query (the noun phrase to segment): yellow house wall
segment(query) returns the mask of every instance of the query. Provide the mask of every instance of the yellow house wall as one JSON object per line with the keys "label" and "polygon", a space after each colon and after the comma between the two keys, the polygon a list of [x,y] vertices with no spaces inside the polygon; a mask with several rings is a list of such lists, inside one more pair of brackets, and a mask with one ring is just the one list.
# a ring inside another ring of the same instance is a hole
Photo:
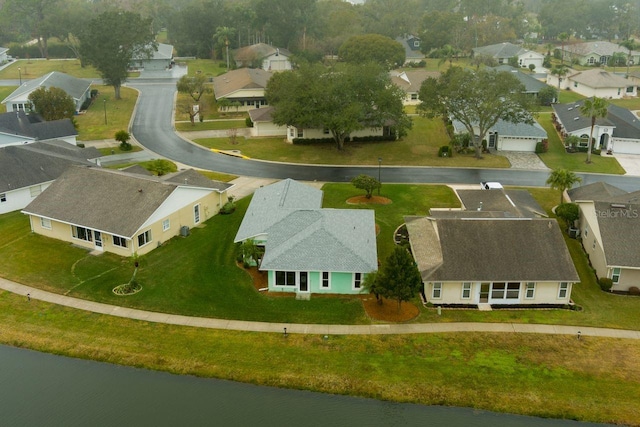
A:
{"label": "yellow house wall", "polygon": [[[530,299],[525,299],[525,282],[521,282],[520,288],[519,299],[489,300],[490,303],[507,304],[569,304],[572,289],[572,285],[570,282],[566,298],[558,298],[560,282],[536,282],[535,289],[534,298]],[[425,285],[425,293],[428,301],[435,305],[442,304],[472,304],[474,305],[479,303],[480,282],[471,282],[471,295],[469,299],[462,299],[462,282],[442,282],[442,295],[440,299],[433,299],[433,283],[428,281]]]}

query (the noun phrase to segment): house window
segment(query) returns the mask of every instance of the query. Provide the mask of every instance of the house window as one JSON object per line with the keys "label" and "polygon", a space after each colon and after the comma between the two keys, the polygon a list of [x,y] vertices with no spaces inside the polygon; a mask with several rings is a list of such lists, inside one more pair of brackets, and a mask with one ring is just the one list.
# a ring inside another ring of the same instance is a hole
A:
{"label": "house window", "polygon": [[471,295],[471,291],[472,285],[470,282],[464,282],[462,285],[462,294],[461,298],[464,299],[470,299]]}
{"label": "house window", "polygon": [[507,284],[506,297],[508,299],[519,299],[520,285],[520,283],[516,282],[511,282]]}
{"label": "house window", "polygon": [[325,289],[329,289],[330,287],[330,272],[325,272],[327,271],[323,272],[322,271],[321,288]]}
{"label": "house window", "polygon": [[432,286],[432,299],[440,299],[442,296],[442,283],[440,282],[434,282]]}
{"label": "house window", "polygon": [[595,61],[594,57],[589,57],[587,62],[589,65],[593,65],[595,62]]}
{"label": "house window", "polygon": [[289,134],[291,138],[293,138],[295,134],[294,128],[290,128],[289,130]]}
{"label": "house window", "polygon": [[297,128],[297,137],[299,138],[303,138],[304,134],[304,130],[303,128],[299,128],[298,130]]}
{"label": "house window", "polygon": [[152,238],[150,229],[138,235],[138,247],[141,247],[145,245],[150,242],[151,242]]}
{"label": "house window", "polygon": [[561,299],[566,299],[568,294],[568,289],[569,285],[568,282],[561,282],[559,286],[558,298]]}
{"label": "house window", "polygon": [[416,93],[411,93],[411,100],[418,100],[418,94]]}
{"label": "house window", "polygon": [[41,194],[42,188],[41,190],[41,185],[37,185],[29,188],[30,192],[30,196],[33,198],[39,196],[37,195]]}
{"label": "house window", "polygon": [[633,93],[634,89],[634,86],[629,86],[626,88],[626,92],[629,93]]}
{"label": "house window", "polygon": [[42,218],[41,216],[40,221],[41,219],[41,224],[42,228],[49,229],[50,231],[51,227],[51,220],[47,218]]}
{"label": "house window", "polygon": [[72,226],[72,234],[74,238],[91,242],[92,240],[92,231],[89,229],[82,227],[76,226]]}
{"label": "house window", "polygon": [[493,283],[491,293],[491,298],[494,299],[504,299],[505,292],[506,288],[506,283]]}
{"label": "house window", "polygon": [[595,239],[593,240],[592,249],[595,249],[596,245],[596,241]]}
{"label": "house window", "polygon": [[323,130],[323,134],[325,135],[329,135],[330,134],[330,130],[328,128],[324,128]]}
{"label": "house window", "polygon": [[578,82],[575,82],[574,80],[574,88],[577,88],[578,86]]}
{"label": "house window", "polygon": [[275,280],[276,278],[275,285],[278,286],[296,286],[295,280],[295,276],[296,276],[295,272],[289,271],[275,271]]}
{"label": "house window", "polygon": [[162,227],[163,231],[166,231],[170,229],[170,219],[164,219],[162,223]]}
{"label": "house window", "polygon": [[535,282],[527,282],[526,284],[525,297],[527,299],[534,299],[535,295]]}
{"label": "house window", "polygon": [[421,47],[420,46],[420,41],[416,40],[414,40],[413,44],[415,48]]}
{"label": "house window", "polygon": [[198,224],[200,221],[200,204],[198,204],[194,206],[194,224]]}
{"label": "house window", "polygon": [[584,233],[584,234],[585,239],[588,235],[588,228],[589,227],[585,226]]}
{"label": "house window", "polygon": [[613,268],[611,277],[612,281],[614,284],[618,284],[620,279],[621,273],[621,268]]}
{"label": "house window", "polygon": [[116,246],[124,248],[127,248],[127,241],[125,238],[117,236],[113,236],[113,245]]}
{"label": "house window", "polygon": [[5,202],[7,201],[6,194],[7,193],[0,193],[0,204],[1,202]]}
{"label": "house window", "polygon": [[361,287],[362,277],[362,273],[354,273],[353,280],[353,289],[360,289]]}

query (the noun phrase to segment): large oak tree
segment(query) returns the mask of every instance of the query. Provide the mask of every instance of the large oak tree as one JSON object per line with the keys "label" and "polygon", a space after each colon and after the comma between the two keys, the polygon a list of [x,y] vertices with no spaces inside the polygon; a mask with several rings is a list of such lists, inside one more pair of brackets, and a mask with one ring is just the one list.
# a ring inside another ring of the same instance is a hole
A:
{"label": "large oak tree", "polygon": [[400,43],[388,37],[377,34],[367,34],[350,37],[342,44],[339,50],[339,55],[340,59],[346,62],[357,64],[362,64],[370,62],[375,62],[389,69],[399,67],[403,65],[405,61],[405,49]]}
{"label": "large oak tree", "polygon": [[109,11],[101,14],[91,20],[89,24],[80,35],[80,50],[84,59],[98,70],[106,84],[113,86],[115,91],[115,98],[120,99],[120,88],[128,77],[128,69],[134,57],[150,57],[157,46],[150,19],[144,19],[138,14],[125,11]]}
{"label": "large oak tree", "polygon": [[440,115],[446,119],[456,120],[463,124],[470,136],[475,137],[471,139],[476,151],[476,157],[481,158],[482,142],[489,130],[500,120],[515,123],[533,123],[533,118],[530,112],[531,104],[531,99],[523,94],[524,86],[510,72],[498,72],[488,69],[473,71],[456,67],[451,67],[437,79],[431,78],[424,81],[419,92],[421,103],[418,107],[419,113],[432,118]]}
{"label": "large oak tree", "polygon": [[279,125],[291,125],[302,128],[328,129],[336,143],[338,149],[342,150],[346,139],[352,132],[369,127],[378,128],[392,124],[398,136],[403,136],[411,126],[411,119],[404,113],[402,102],[405,93],[399,88],[391,83],[388,73],[381,67],[375,64],[360,66],[342,64],[332,70],[318,64],[302,66],[299,70],[276,73],[270,80],[266,89],[266,97],[270,105],[274,106],[273,122]]}

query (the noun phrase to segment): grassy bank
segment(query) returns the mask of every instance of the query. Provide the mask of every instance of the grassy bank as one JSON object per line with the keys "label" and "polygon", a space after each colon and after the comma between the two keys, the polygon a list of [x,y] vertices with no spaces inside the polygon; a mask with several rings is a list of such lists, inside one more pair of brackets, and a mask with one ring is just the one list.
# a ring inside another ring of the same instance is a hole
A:
{"label": "grassy bank", "polygon": [[117,131],[122,130],[128,130],[129,125],[138,96],[138,92],[133,89],[125,87],[121,87],[121,99],[116,101],[113,86],[93,85],[91,89],[96,89],[100,92],[97,97],[85,113],[74,117],[78,125],[78,141],[86,141],[106,139],[113,139]]}
{"label": "grassy bank", "polygon": [[325,340],[319,336],[267,334],[211,330],[149,323],[93,314],[27,299],[0,291],[0,323],[3,327],[0,343],[70,356],[204,377],[214,377],[259,384],[422,404],[451,405],[537,416],[634,425],[640,425],[640,409],[637,404],[639,394],[640,366],[635,362],[640,355],[640,343],[632,340],[585,338],[579,340],[571,336],[467,333],[381,336],[332,336]]}

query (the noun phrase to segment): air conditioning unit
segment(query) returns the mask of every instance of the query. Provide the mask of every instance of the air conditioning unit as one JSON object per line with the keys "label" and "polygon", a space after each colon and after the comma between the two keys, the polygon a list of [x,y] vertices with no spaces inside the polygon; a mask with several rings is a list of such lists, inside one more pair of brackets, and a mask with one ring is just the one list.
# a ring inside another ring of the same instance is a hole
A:
{"label": "air conditioning unit", "polygon": [[571,228],[568,229],[568,234],[570,238],[576,239],[580,237],[580,229],[571,227]]}
{"label": "air conditioning unit", "polygon": [[182,226],[180,229],[180,234],[182,237],[186,237],[190,235],[190,230],[188,226]]}

